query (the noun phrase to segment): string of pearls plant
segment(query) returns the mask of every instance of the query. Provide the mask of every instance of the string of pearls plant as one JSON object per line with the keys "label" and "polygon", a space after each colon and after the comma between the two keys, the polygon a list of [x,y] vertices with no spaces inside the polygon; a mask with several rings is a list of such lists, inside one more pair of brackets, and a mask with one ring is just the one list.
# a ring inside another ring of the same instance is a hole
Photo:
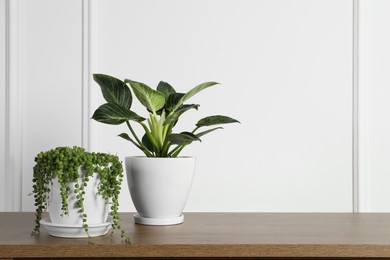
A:
{"label": "string of pearls plant", "polygon": [[[35,201],[36,211],[35,227],[32,234],[39,234],[40,230],[40,222],[43,212],[47,210],[48,202],[48,195],[50,191],[50,182],[57,177],[61,187],[60,193],[62,200],[62,214],[67,216],[69,209],[68,198],[72,191],[68,184],[70,182],[75,183],[73,191],[76,196],[76,202],[75,207],[78,208],[83,222],[83,228],[91,242],[91,238],[88,232],[87,215],[84,210],[84,189],[87,187],[89,179],[94,173],[98,174],[100,179],[98,186],[98,195],[102,196],[106,203],[110,205],[112,220],[112,225],[111,238],[117,228],[121,231],[121,238],[127,243],[131,243],[129,238],[119,224],[120,218],[118,213],[119,201],[119,195],[123,178],[123,169],[122,164],[117,156],[104,153],[91,153],[80,147],[74,146],[73,148],[67,147],[58,147],[45,152],[40,152],[35,159],[36,164],[33,169],[33,192]],[[83,173],[80,177],[79,167]]]}

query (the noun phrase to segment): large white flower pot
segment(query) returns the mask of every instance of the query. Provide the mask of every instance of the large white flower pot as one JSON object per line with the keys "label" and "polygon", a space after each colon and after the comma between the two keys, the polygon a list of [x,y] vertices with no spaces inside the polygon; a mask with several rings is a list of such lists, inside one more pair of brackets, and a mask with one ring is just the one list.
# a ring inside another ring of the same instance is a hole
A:
{"label": "large white flower pot", "polygon": [[134,215],[135,223],[149,225],[171,225],[183,223],[184,217],[182,213],[188,197],[192,183],[195,167],[196,158],[192,157],[166,158],[130,157],[125,158],[128,185],[133,202],[138,214]]}

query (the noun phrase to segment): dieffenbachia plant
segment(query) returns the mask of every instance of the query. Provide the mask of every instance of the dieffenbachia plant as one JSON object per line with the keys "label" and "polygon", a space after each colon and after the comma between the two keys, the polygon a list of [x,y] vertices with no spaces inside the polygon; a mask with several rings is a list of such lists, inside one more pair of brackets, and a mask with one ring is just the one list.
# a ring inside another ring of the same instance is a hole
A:
{"label": "dieffenbachia plant", "polygon": [[[98,74],[94,74],[93,78],[99,85],[106,103],[97,108],[92,117],[96,121],[107,124],[116,125],[126,123],[131,135],[124,133],[119,134],[119,136],[131,142],[138,148],[148,157],[177,157],[183,149],[185,147],[195,141],[201,141],[200,137],[205,135],[218,129],[223,129],[219,125],[240,122],[228,116],[218,115],[209,116],[199,120],[196,124],[194,129],[190,132],[176,133],[172,131],[182,114],[191,109],[198,109],[199,104],[185,104],[186,101],[199,92],[207,88],[219,84],[215,82],[205,82],[195,87],[186,93],[179,93],[168,83],[161,81],[155,90],[143,83],[130,80],[127,79],[123,81],[108,75]],[[140,116],[131,110],[132,100],[132,92],[143,106],[148,110],[149,114],[147,119]],[[145,133],[140,139],[133,128],[132,123],[139,124],[143,129]]]}

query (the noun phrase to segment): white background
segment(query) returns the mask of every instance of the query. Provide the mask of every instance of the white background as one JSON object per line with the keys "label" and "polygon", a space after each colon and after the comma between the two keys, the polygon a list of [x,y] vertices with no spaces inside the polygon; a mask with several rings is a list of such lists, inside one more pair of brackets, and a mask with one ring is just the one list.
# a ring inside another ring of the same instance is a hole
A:
{"label": "white background", "polygon": [[[203,143],[194,145],[184,152],[198,158],[196,174],[186,211],[204,211],[351,212],[353,208],[353,150],[357,144],[353,145],[353,0],[319,1],[192,0],[84,1],[14,0],[6,9],[5,0],[0,0],[0,22],[1,44],[17,39],[20,45],[0,46],[0,56],[9,51],[11,61],[17,56],[17,61],[0,64],[1,80],[8,72],[11,82],[18,85],[20,102],[2,103],[0,118],[9,136],[16,129],[20,130],[19,139],[11,139],[11,144],[1,146],[1,160],[7,161],[7,167],[1,168],[0,179],[6,181],[19,174],[22,180],[14,183],[10,189],[21,197],[10,205],[3,202],[11,199],[9,193],[0,202],[0,210],[34,211],[32,198],[27,196],[31,189],[31,178],[34,156],[40,151],[63,145],[86,145],[92,150],[115,153],[122,157],[140,153],[116,135],[126,129],[122,126],[104,125],[89,121],[94,109],[103,102],[98,86],[92,82],[88,83],[89,72],[99,72],[141,81],[155,87],[159,80],[165,80],[183,92],[204,81],[219,81],[221,85],[201,92],[193,101],[201,105],[199,111],[187,112],[182,121],[182,129],[190,129],[198,119],[211,114],[226,114],[241,120],[241,125],[227,125],[224,130],[203,137]],[[387,32],[389,1],[360,1],[359,22],[359,75],[359,210],[364,211],[386,211],[390,209],[387,202],[389,176],[388,156],[390,140],[388,136],[390,108],[386,99],[388,84],[389,36]],[[134,211],[125,182],[120,200],[122,211]],[[22,115],[15,124],[5,125],[6,116]],[[5,99],[5,89],[14,89],[13,84],[1,84],[0,98]],[[8,20],[17,21],[9,24],[10,34],[5,33],[5,13],[10,13]],[[12,142],[19,142],[22,149],[12,153]],[[135,104],[133,108],[137,113],[145,115],[141,107]],[[9,139],[7,135],[0,135],[2,142]]]}

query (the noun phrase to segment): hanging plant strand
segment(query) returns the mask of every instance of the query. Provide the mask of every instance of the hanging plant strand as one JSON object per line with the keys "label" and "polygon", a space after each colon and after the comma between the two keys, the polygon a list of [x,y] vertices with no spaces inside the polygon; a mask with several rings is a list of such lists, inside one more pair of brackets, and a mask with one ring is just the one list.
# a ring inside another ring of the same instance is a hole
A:
{"label": "hanging plant strand", "polygon": [[[98,185],[98,195],[102,196],[106,203],[111,206],[112,226],[111,237],[113,237],[114,231],[117,229],[121,230],[121,238],[127,243],[131,243],[130,239],[126,234],[119,224],[120,219],[118,211],[119,205],[119,195],[123,178],[123,169],[122,164],[117,156],[103,153],[90,153],[79,147],[75,146],[73,148],[67,147],[60,147],[44,152],[39,153],[35,159],[36,164],[33,169],[33,191],[36,209],[35,227],[32,234],[36,235],[40,233],[40,222],[43,212],[47,210],[48,206],[48,195],[50,191],[50,182],[57,177],[61,187],[60,191],[62,203],[62,215],[68,215],[69,211],[68,199],[72,191],[68,184],[70,182],[75,183],[73,191],[76,196],[76,202],[75,207],[79,208],[80,216],[83,222],[83,228],[91,242],[91,238],[88,232],[88,217],[84,210],[84,194],[89,180],[95,173],[99,175],[100,181]],[[83,179],[79,184],[79,178]],[[79,168],[83,174],[80,175]]]}

